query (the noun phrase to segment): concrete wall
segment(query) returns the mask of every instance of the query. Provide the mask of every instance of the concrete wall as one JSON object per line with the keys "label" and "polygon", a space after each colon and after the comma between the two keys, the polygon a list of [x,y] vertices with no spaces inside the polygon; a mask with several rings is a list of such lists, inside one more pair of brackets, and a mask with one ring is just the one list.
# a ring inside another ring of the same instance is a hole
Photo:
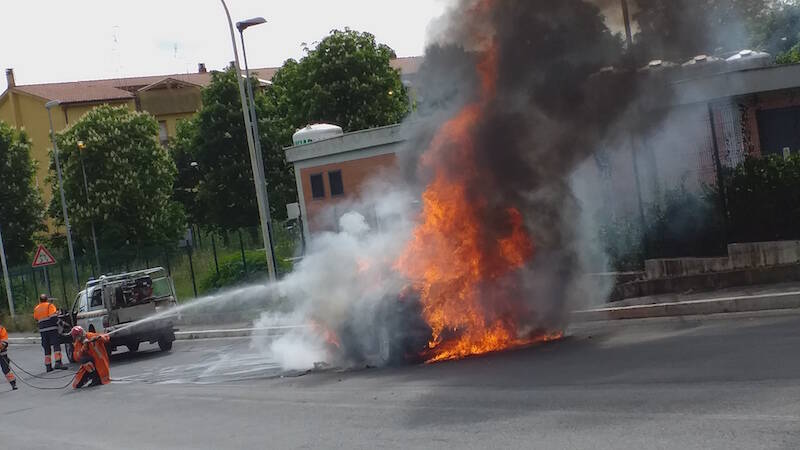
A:
{"label": "concrete wall", "polygon": [[728,245],[728,257],[700,258],[679,258],[646,260],[645,267],[647,279],[651,280],[681,277],[703,274],[727,272],[744,269],[754,269],[796,264],[800,263],[800,241],[775,241],[771,242],[740,243]]}
{"label": "concrete wall", "polygon": [[763,242],[740,244],[730,244],[728,247],[728,252],[733,268],[738,269],[743,268],[766,267],[770,266],[800,263],[800,241],[774,241],[772,242]]}

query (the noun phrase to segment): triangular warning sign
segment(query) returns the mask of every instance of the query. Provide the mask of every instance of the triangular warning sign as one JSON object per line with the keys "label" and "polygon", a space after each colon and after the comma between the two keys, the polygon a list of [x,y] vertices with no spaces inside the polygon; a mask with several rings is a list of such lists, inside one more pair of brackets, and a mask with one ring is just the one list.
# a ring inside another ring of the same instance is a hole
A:
{"label": "triangular warning sign", "polygon": [[52,255],[43,245],[39,245],[36,252],[32,265],[33,268],[42,267],[56,264],[56,260]]}

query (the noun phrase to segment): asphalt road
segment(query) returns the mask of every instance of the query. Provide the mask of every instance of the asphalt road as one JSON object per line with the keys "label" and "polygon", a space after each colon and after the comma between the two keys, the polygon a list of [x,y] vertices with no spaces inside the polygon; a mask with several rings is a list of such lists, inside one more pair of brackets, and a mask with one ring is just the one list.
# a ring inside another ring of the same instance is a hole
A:
{"label": "asphalt road", "polygon": [[[246,338],[177,342],[172,352],[143,351],[138,355],[117,354],[112,360],[112,385],[78,391],[38,391],[23,385],[17,392],[4,391],[8,385],[0,385],[0,449],[59,448],[77,444],[82,448],[214,449],[225,448],[366,448],[687,449],[800,449],[800,313],[775,316],[634,321],[577,326],[565,340],[525,350],[432,365],[276,377],[279,368],[250,349]],[[12,358],[25,368],[40,371],[40,346],[16,345],[9,350]],[[66,384],[66,380],[34,380],[41,385]]]}

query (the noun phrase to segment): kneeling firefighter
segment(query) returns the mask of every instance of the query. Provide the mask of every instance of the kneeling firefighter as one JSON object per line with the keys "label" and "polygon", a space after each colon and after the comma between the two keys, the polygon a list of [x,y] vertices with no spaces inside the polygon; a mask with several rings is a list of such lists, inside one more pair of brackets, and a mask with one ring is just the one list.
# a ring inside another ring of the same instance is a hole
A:
{"label": "kneeling firefighter", "polygon": [[16,378],[10,368],[7,354],[8,342],[8,334],[6,329],[0,324],[0,368],[11,386],[13,390],[17,390],[16,382]]}
{"label": "kneeling firefighter", "polygon": [[87,387],[110,383],[110,378],[109,357],[106,349],[106,345],[110,340],[108,335],[89,332],[86,332],[81,326],[74,326],[71,331],[71,335],[74,341],[74,360],[79,362],[80,368],[73,382],[73,388],[81,388],[88,382],[90,382]]}

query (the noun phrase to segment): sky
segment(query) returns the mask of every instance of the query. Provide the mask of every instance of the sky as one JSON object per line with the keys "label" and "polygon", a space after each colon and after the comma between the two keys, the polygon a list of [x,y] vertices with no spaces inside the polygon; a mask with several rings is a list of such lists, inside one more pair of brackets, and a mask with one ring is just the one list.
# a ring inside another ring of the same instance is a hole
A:
{"label": "sky", "polygon": [[[0,69],[13,68],[17,85],[50,82],[86,80],[118,77],[196,72],[198,62],[204,62],[209,70],[224,68],[233,58],[229,29],[220,0],[0,0],[2,4],[2,25],[0,29]],[[399,56],[423,55],[429,23],[444,13],[449,0],[405,0],[401,2],[384,0],[226,0],[234,22],[262,15],[269,23],[245,31],[249,67],[278,67],[288,58],[299,58],[303,55],[302,43],[311,45],[335,29],[349,28],[374,33],[378,41],[390,45]],[[0,75],[0,93],[6,89],[6,77]]]}

